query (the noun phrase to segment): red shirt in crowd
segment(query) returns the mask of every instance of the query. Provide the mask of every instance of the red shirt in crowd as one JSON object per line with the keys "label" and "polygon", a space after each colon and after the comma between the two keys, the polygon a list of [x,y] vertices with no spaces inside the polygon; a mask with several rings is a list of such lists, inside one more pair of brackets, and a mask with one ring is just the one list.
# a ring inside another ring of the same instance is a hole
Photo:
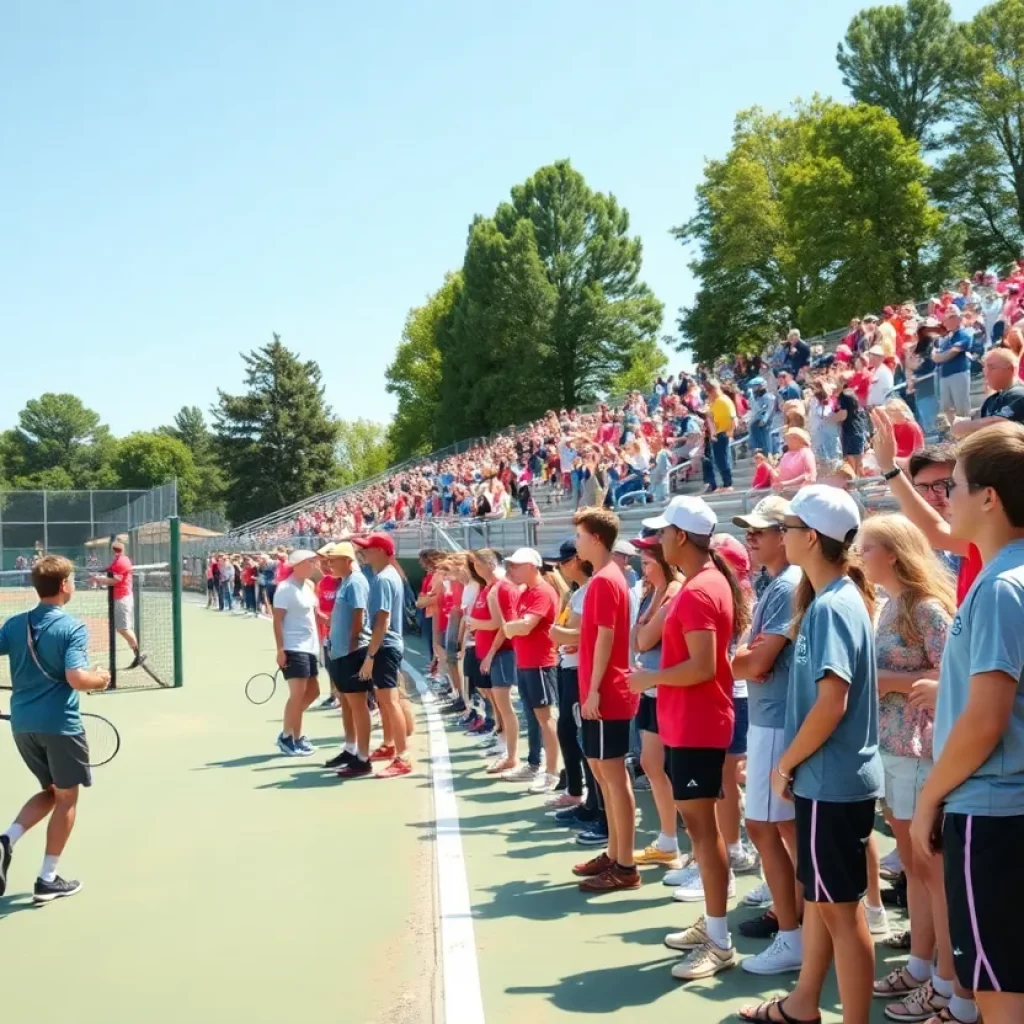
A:
{"label": "red shirt in crowd", "polygon": [[659,733],[666,746],[728,749],[732,739],[735,717],[733,702],[733,676],[729,660],[729,648],[732,640],[734,613],[732,594],[727,579],[713,564],[709,564],[687,581],[673,600],[666,615],[662,640],[661,669],[675,667],[690,658],[685,636],[687,632],[714,631],[716,662],[714,678],[686,687],[659,685],[657,691]]}
{"label": "red shirt in crowd", "polygon": [[[515,618],[515,610],[518,593],[514,585],[506,579],[499,579],[481,590],[471,614],[472,619],[488,620],[491,616],[488,604],[488,598],[492,590],[496,589],[499,607],[505,619]],[[475,648],[478,658],[482,661],[490,652],[497,630],[483,630],[477,629],[475,633]],[[510,641],[506,638],[497,651],[502,651],[511,647]]]}
{"label": "red shirt in crowd", "polygon": [[581,703],[586,701],[590,691],[594,652],[599,626],[613,629],[613,639],[609,661],[599,688],[599,713],[603,720],[627,720],[633,718],[639,703],[639,697],[630,691],[628,685],[630,616],[628,589],[622,572],[614,562],[610,563],[593,575],[586,592],[581,621],[578,674]]}
{"label": "red shirt in crowd", "polygon": [[[429,594],[432,586],[434,575],[431,571],[424,576],[421,586],[420,595],[421,598]],[[434,614],[434,604],[431,602],[425,606],[423,610],[426,618],[432,618]]]}
{"label": "red shirt in crowd", "polygon": [[131,596],[132,592],[132,578],[133,564],[127,556],[123,553],[116,556],[106,571],[107,575],[115,580],[113,587],[113,596],[115,600]]}
{"label": "red shirt in crowd", "polygon": [[956,594],[958,607],[963,601],[975,580],[983,568],[983,564],[979,549],[974,545],[969,543],[967,556],[961,557],[957,579]]}
{"label": "red shirt in crowd", "polygon": [[241,570],[241,578],[243,585],[248,586],[254,585],[256,583],[257,573],[256,567],[252,565],[244,565]]}
{"label": "red shirt in crowd", "polygon": [[323,621],[318,617],[318,626],[321,644],[325,643],[329,630],[329,621],[335,604],[338,591],[341,581],[336,577],[325,575],[317,583],[315,589],[318,601],[319,610],[327,617],[327,621]]}
{"label": "red shirt in crowd", "polygon": [[525,589],[518,597],[516,617],[522,620],[527,614],[539,616],[539,620],[530,633],[512,638],[518,669],[537,669],[554,667],[557,663],[557,650],[550,631],[556,617],[558,606],[558,598],[550,585],[542,580],[537,586]]}
{"label": "red shirt in crowd", "polygon": [[871,371],[862,369],[854,372],[850,377],[848,385],[854,392],[858,400],[862,406],[866,407],[867,399],[871,384]]}
{"label": "red shirt in crowd", "polygon": [[893,425],[893,432],[897,447],[897,458],[907,458],[911,455],[925,446],[925,440],[922,428],[915,422],[912,421]]}
{"label": "red shirt in crowd", "polygon": [[770,489],[773,485],[773,479],[771,467],[767,462],[763,462],[756,468],[751,485],[751,489]]}
{"label": "red shirt in crowd", "polygon": [[292,567],[288,565],[283,557],[279,557],[277,565],[275,569],[275,575],[274,580],[275,584],[279,584],[289,577],[292,572]]}

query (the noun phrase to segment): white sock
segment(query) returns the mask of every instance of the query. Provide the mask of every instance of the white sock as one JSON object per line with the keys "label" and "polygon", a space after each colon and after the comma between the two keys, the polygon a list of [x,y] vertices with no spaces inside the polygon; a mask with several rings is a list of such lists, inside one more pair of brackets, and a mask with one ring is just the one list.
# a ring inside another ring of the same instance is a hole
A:
{"label": "white sock", "polygon": [[731,936],[728,930],[727,921],[727,917],[712,917],[705,915],[705,929],[709,937],[720,949],[728,949],[732,946]]}
{"label": "white sock", "polygon": [[947,999],[952,998],[954,994],[953,983],[952,979],[944,979],[939,976],[936,969],[933,969],[932,976],[932,983],[934,991],[939,995]]}
{"label": "white sock", "polygon": [[908,972],[917,981],[923,984],[931,976],[933,964],[931,960],[926,960],[912,955],[908,957],[907,968]]}
{"label": "white sock", "polygon": [[678,853],[678,844],[676,836],[663,833],[659,833],[655,846],[662,852],[671,853]]}
{"label": "white sock", "polygon": [[59,856],[49,855],[45,855],[43,859],[42,865],[39,877],[43,882],[53,882],[56,876],[56,872],[59,860]]}
{"label": "white sock", "polygon": [[738,840],[736,843],[727,843],[727,850],[730,857],[739,856],[742,852],[742,844]]}
{"label": "white sock", "polygon": [[358,749],[356,743],[345,743],[343,746],[344,751],[352,755],[356,754]]}
{"label": "white sock", "polygon": [[779,935],[783,939],[790,950],[802,956],[802,934],[799,927],[791,931],[784,931],[780,930]]}
{"label": "white sock", "polygon": [[964,1024],[975,1024],[979,1018],[978,1009],[976,1003],[972,1000],[954,994],[950,999],[949,1006],[949,1012],[958,1020],[964,1022]]}
{"label": "white sock", "polygon": [[12,848],[20,838],[25,834],[25,828],[16,822],[8,827],[3,834],[7,836],[10,842]]}
{"label": "white sock", "polygon": [[867,911],[870,911],[876,914],[884,914],[885,910],[884,906],[873,907],[865,901],[864,905]]}

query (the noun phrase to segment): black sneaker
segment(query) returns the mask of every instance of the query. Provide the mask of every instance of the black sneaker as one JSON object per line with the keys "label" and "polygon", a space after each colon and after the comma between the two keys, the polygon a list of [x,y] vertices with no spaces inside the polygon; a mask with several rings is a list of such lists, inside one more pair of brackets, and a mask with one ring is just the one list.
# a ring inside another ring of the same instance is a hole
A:
{"label": "black sneaker", "polygon": [[762,939],[772,938],[779,932],[779,923],[775,914],[767,910],[762,916],[740,922],[738,926],[739,932],[746,937]]}
{"label": "black sneaker", "polygon": [[343,750],[339,754],[325,762],[325,767],[329,769],[337,769],[346,766],[356,759],[355,755]]}
{"label": "black sneaker", "polygon": [[336,773],[338,777],[344,779],[361,777],[373,774],[373,769],[369,760],[364,761],[354,756],[349,763],[338,769]]}
{"label": "black sneaker", "polygon": [[583,806],[579,806],[556,811],[553,817],[557,823],[571,827],[581,827],[590,825],[598,820],[598,811],[590,810]]}
{"label": "black sneaker", "polygon": [[8,873],[12,858],[12,848],[9,837],[5,835],[0,835],[0,898],[5,894]]}
{"label": "black sneaker", "polygon": [[567,777],[565,769],[561,769],[559,775],[559,780],[554,791],[559,792],[567,790]]}
{"label": "black sneaker", "polygon": [[37,903],[44,903],[71,896],[79,892],[82,887],[82,883],[76,880],[65,880],[56,875],[52,882],[44,882],[40,877],[35,881],[33,900]]}
{"label": "black sneaker", "polygon": [[128,670],[132,670],[140,667],[147,659],[148,655],[140,651],[136,651],[134,660],[128,665]]}

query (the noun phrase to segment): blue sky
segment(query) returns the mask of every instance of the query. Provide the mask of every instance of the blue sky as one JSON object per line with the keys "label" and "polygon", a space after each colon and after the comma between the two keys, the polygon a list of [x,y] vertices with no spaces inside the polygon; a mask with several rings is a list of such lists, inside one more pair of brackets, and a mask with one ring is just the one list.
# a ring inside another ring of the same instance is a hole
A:
{"label": "blue sky", "polygon": [[[860,3],[730,0],[707,4],[565,0],[361,4],[315,0],[130,0],[53,4],[7,0],[0,43],[0,291],[4,324],[0,426],[9,426],[27,399],[45,390],[77,392],[118,434],[165,424],[183,404],[211,405],[218,386],[237,391],[243,382],[240,354],[269,340],[272,331],[323,369],[329,399],[338,415],[386,420],[394,408],[383,382],[409,307],[420,303],[461,262],[468,224],[475,213],[490,214],[511,188],[544,163],[568,156],[594,188],[618,195],[645,247],[644,276],[666,307],[666,330],[674,331],[675,310],[694,295],[685,251],[667,232],[690,215],[704,159],[726,152],[735,111],[754,104],[782,110],[797,96],[845,94],[834,61],[835,47]],[[969,18],[982,4],[959,2],[954,14]]]}

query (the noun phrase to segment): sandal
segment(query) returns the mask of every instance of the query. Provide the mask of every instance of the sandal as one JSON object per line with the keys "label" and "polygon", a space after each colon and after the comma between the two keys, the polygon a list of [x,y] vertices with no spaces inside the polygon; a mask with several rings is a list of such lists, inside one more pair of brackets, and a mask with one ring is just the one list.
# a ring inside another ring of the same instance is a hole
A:
{"label": "sandal", "polygon": [[[953,1015],[947,1007],[942,1009],[935,1015],[922,1024],[967,1024]],[[976,1024],[983,1024],[981,1016],[979,1016]]]}
{"label": "sandal", "polygon": [[911,947],[911,933],[909,929],[905,929],[892,935],[885,941],[885,945],[889,948],[901,951],[909,951]]}
{"label": "sandal", "polygon": [[[820,1015],[808,1020],[801,1020],[792,1017],[785,1011],[784,1006],[787,996],[780,996],[750,1007],[744,1007],[738,1011],[738,1018],[750,1024],[822,1024]],[[778,1019],[770,1015],[773,1007],[779,1015]]]}
{"label": "sandal", "polygon": [[930,978],[914,992],[897,1002],[885,1007],[884,1012],[887,1019],[897,1022],[907,1022],[911,1024],[927,1019],[932,1019],[948,1006],[948,1000],[935,992]]}
{"label": "sandal", "polygon": [[903,965],[894,969],[882,979],[873,983],[873,995],[877,998],[890,999],[897,998],[907,995],[921,987],[925,982],[916,980]]}

